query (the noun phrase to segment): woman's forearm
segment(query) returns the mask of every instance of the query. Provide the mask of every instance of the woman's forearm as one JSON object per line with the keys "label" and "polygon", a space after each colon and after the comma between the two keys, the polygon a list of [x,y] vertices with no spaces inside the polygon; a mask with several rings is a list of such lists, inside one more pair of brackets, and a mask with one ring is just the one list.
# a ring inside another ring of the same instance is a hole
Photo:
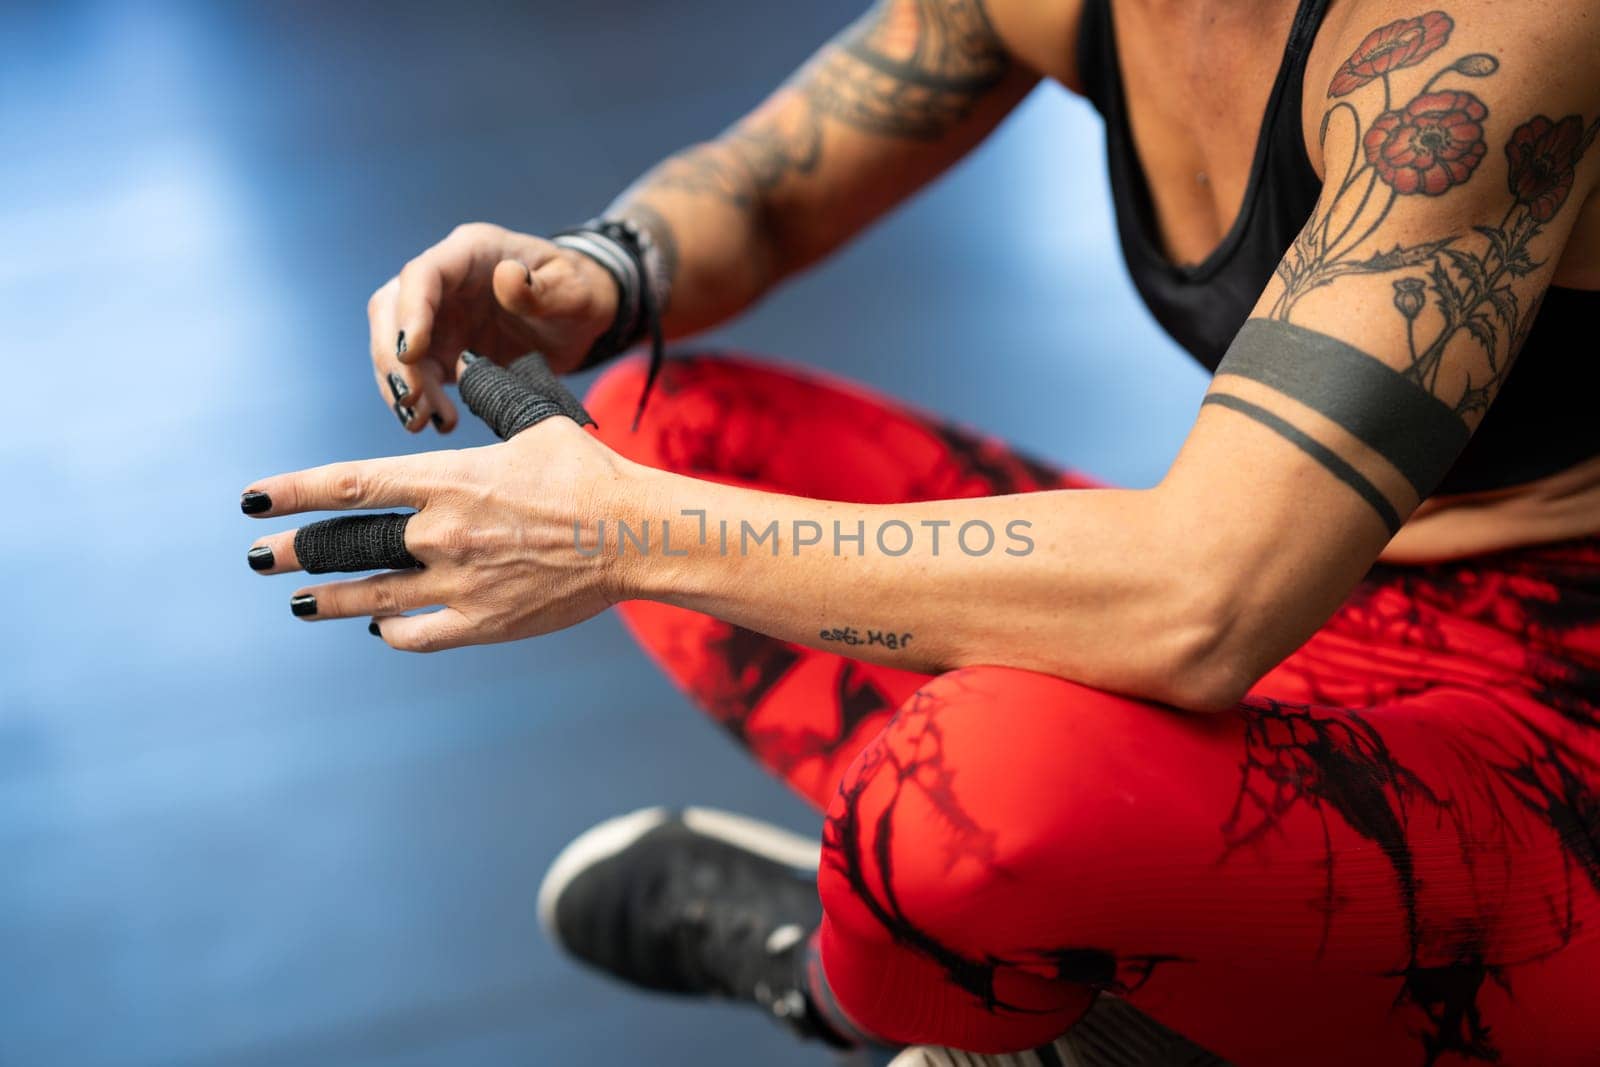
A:
{"label": "woman's forearm", "polygon": [[714,325],[750,305],[784,277],[821,259],[951,165],[981,141],[1038,81],[1037,75],[1014,64],[980,5],[920,0],[882,0],[820,50],[788,82],[720,137],[677,153],[647,173],[613,204],[611,211],[631,216],[649,228],[675,265],[672,294],[663,324],[670,336],[682,336]]}
{"label": "woman's forearm", "polygon": [[625,511],[579,531],[580,545],[616,556],[621,594],[691,608],[789,641],[926,673],[979,663],[1037,670],[1113,690],[1190,707],[1211,706],[1231,698],[1233,681],[1210,676],[1206,656],[1216,637],[1208,583],[1194,573],[1160,519],[1155,491],[1070,491],[897,505],[867,506],[769,494],[640,469]]}
{"label": "woman's forearm", "polygon": [[669,176],[678,167],[701,166],[724,150],[715,143],[688,148],[654,169],[618,198],[607,213],[627,217],[647,230],[662,253],[661,266],[669,275],[671,295],[661,321],[667,339],[681,338],[714,327],[758,301],[783,274],[761,211],[756,203],[685,194],[674,189]]}

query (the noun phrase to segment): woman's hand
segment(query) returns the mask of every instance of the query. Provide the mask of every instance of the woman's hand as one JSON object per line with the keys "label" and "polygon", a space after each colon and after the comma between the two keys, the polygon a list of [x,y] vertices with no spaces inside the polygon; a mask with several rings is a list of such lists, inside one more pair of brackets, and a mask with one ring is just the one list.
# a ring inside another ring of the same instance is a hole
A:
{"label": "woman's hand", "polygon": [[[613,519],[615,506],[637,497],[636,469],[568,418],[550,418],[498,445],[338,464],[262,479],[246,495],[246,512],[265,518],[312,511],[415,507],[404,531],[405,546],[423,567],[356,580],[301,587],[290,601],[295,614],[309,621],[372,616],[374,631],[396,650],[425,651],[519,639],[574,626],[624,597],[616,586],[616,558],[612,553],[581,554],[575,546],[575,522],[584,529],[586,542],[597,518]],[[252,565],[268,575],[302,570],[292,530],[259,539],[251,553]],[[444,610],[418,616],[401,613],[437,605]]]}
{"label": "woman's hand", "polygon": [[445,239],[407,263],[399,275],[380,287],[369,300],[370,349],[380,393],[409,431],[418,431],[431,421],[443,433],[455,428],[456,407],[445,395],[442,385],[455,379],[457,357],[466,348],[503,364],[528,351],[540,351],[557,374],[574,370],[595,341],[613,322],[618,297],[615,280],[590,258],[537,238],[483,222],[460,225]]}

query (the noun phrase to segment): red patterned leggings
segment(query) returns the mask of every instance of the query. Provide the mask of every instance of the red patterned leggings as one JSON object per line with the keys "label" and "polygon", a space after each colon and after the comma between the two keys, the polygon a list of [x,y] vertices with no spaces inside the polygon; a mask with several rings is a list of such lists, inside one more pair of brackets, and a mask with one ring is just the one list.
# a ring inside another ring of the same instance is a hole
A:
{"label": "red patterned leggings", "polygon": [[[827,915],[817,938],[828,985],[842,1010],[864,1029],[889,1040],[994,1052],[1041,1044],[1068,1029],[1098,991],[1112,991],[1234,1063],[1381,1067],[1484,1063],[1554,1067],[1600,1062],[1600,538],[1421,568],[1376,568],[1336,615],[1229,714],[1191,715],[1036,673],[982,666],[931,677],[796,646],[678,608],[637,601],[621,609],[637,639],[683,689],[758,760],[826,813],[820,889]],[[731,357],[689,356],[669,362],[640,431],[628,432],[642,368],[625,362],[603,376],[587,399],[609,445],[639,462],[707,479],[821,498],[877,503],[980,496],[1091,484],[848,384]]]}

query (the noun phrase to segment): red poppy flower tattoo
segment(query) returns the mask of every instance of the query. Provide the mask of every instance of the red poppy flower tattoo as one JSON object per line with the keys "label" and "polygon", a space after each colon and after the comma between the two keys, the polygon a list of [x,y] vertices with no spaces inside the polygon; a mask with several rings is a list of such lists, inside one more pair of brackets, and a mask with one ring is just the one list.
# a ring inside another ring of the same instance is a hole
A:
{"label": "red poppy flower tattoo", "polygon": [[[1395,311],[1404,319],[1408,360],[1398,370],[1449,405],[1465,420],[1488,409],[1537,313],[1539,288],[1525,282],[1547,262],[1536,257],[1536,241],[1572,196],[1579,163],[1600,134],[1600,119],[1585,127],[1583,118],[1534,116],[1516,129],[1505,143],[1511,200],[1497,225],[1483,224],[1409,244],[1382,244],[1385,220],[1409,197],[1441,197],[1470,181],[1488,154],[1489,107],[1462,82],[1496,76],[1501,62],[1488,52],[1467,53],[1413,78],[1396,75],[1438,51],[1449,39],[1455,24],[1443,11],[1395,21],[1370,33],[1331,80],[1329,98],[1343,97],[1369,83],[1381,81],[1384,95],[1376,116],[1348,100],[1332,99],[1323,121],[1324,143],[1331,123],[1341,117],[1353,126],[1353,145],[1342,175],[1330,158],[1326,188],[1317,209],[1276,268],[1283,287],[1269,314],[1286,323],[1305,295],[1351,276],[1390,276]],[[1391,105],[1392,94],[1411,91],[1404,105]]]}
{"label": "red poppy flower tattoo", "polygon": [[1383,112],[1373,123],[1363,141],[1367,161],[1375,168],[1380,179],[1400,194],[1438,196],[1467,180],[1487,153],[1482,123],[1489,113],[1487,107],[1472,93],[1453,91],[1423,93],[1399,110]]}
{"label": "red poppy flower tattoo", "polygon": [[1550,221],[1564,204],[1573,187],[1578,162],[1588,145],[1582,120],[1578,115],[1570,115],[1555,123],[1543,115],[1535,117],[1517,129],[1506,146],[1510,189],[1519,204],[1528,207],[1534,220],[1543,223]]}
{"label": "red poppy flower tattoo", "polygon": [[1337,71],[1329,87],[1329,95],[1335,97],[1344,96],[1392,71],[1416,65],[1446,44],[1454,28],[1453,20],[1443,11],[1432,11],[1418,17],[1398,20],[1371,32]]}

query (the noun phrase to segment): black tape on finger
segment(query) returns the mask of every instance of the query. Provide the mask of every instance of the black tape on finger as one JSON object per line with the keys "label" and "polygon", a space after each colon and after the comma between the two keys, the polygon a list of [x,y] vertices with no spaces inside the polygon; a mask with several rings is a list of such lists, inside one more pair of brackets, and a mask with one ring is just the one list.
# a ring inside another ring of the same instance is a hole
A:
{"label": "black tape on finger", "polygon": [[502,368],[487,359],[470,354],[463,357],[467,365],[459,380],[460,395],[469,408],[504,440],[552,416],[565,416],[582,426],[595,424],[593,419],[578,400],[551,372],[540,355],[532,353],[519,358],[507,368]]}
{"label": "black tape on finger", "polygon": [[411,514],[386,513],[340,517],[313,523],[298,529],[294,540],[295,554],[303,570],[311,574],[388,569],[415,569],[423,566],[405,546],[405,532]]}

